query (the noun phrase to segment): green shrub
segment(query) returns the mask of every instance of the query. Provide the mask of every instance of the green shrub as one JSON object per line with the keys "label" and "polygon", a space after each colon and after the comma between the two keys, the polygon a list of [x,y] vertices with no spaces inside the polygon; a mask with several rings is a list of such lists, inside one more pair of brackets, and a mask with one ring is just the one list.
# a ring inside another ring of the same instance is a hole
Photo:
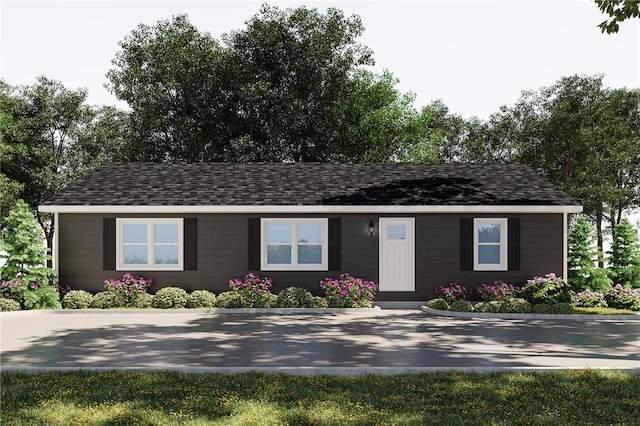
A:
{"label": "green shrub", "polygon": [[130,301],[129,304],[130,307],[141,309],[147,309],[152,307],[155,296],[147,293],[143,293],[135,295]]}
{"label": "green shrub", "polygon": [[297,287],[288,287],[280,292],[277,297],[276,306],[282,308],[306,308],[311,307],[313,296],[311,292],[303,288]]}
{"label": "green shrub", "polygon": [[226,291],[218,294],[216,298],[215,305],[216,308],[225,308],[229,309],[234,308],[241,308],[245,307],[244,302],[240,293],[233,291]]}
{"label": "green shrub", "polygon": [[188,295],[186,307],[189,308],[214,308],[216,300],[216,296],[212,293],[206,290],[196,290]]}
{"label": "green shrub", "polygon": [[62,303],[63,308],[68,309],[86,309],[90,307],[93,297],[89,292],[82,290],[72,290],[66,294],[63,298]]}
{"label": "green shrub", "polygon": [[572,300],[571,286],[562,279],[553,273],[549,273],[542,277],[535,277],[527,282],[521,291],[520,296],[532,304],[547,303],[551,304],[560,303],[570,303]]}
{"label": "green shrub", "polygon": [[21,309],[20,303],[12,299],[6,298],[0,298],[0,312],[16,311],[20,311]]}
{"label": "green shrub", "polygon": [[153,299],[152,305],[154,308],[165,309],[185,308],[187,301],[187,292],[183,289],[179,287],[165,287],[159,290],[158,290]]}
{"label": "green shrub", "polygon": [[551,305],[551,313],[554,314],[569,314],[573,313],[573,306],[569,303],[558,303]]}
{"label": "green shrub", "polygon": [[427,301],[426,304],[427,307],[432,309],[441,310],[447,310],[449,309],[449,305],[445,300],[441,298],[436,298],[438,299],[432,299]]}
{"label": "green shrub", "polygon": [[491,313],[497,313],[501,311],[502,302],[498,301],[489,301],[487,302],[480,302],[475,305],[474,306],[474,311],[476,312]]}
{"label": "green shrub", "polygon": [[451,311],[460,312],[473,312],[473,306],[469,301],[465,300],[456,300],[449,306],[449,310]]}
{"label": "green shrub", "polygon": [[536,304],[532,305],[532,313],[541,314],[549,314],[552,312],[551,307],[551,305],[544,303],[538,303],[540,304]]}
{"label": "green shrub", "polygon": [[271,308],[276,306],[277,300],[277,296],[271,293],[267,293],[261,295],[257,298],[255,300],[252,307],[255,308]]}
{"label": "green shrub", "polygon": [[91,301],[90,306],[91,308],[102,309],[106,309],[115,308],[121,306],[118,300],[117,295],[113,293],[108,291],[99,292],[94,295]]}
{"label": "green shrub", "polygon": [[524,299],[518,298],[503,301],[500,308],[500,312],[507,313],[530,313],[532,309],[531,303]]}
{"label": "green shrub", "polygon": [[326,308],[328,307],[328,303],[326,299],[322,297],[318,296],[313,296],[310,302],[309,308]]}

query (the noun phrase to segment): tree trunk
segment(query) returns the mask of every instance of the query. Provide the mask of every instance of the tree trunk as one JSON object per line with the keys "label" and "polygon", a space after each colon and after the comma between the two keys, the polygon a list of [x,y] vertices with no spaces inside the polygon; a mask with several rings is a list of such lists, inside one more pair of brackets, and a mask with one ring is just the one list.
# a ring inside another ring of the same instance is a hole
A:
{"label": "tree trunk", "polygon": [[[50,219],[50,224],[51,225],[47,226],[47,220],[38,213],[36,213],[36,217],[43,231],[45,237],[47,250],[50,256],[53,254],[53,242],[55,229],[55,225],[53,215]],[[49,268],[53,267],[52,257],[48,257],[45,265]]]}

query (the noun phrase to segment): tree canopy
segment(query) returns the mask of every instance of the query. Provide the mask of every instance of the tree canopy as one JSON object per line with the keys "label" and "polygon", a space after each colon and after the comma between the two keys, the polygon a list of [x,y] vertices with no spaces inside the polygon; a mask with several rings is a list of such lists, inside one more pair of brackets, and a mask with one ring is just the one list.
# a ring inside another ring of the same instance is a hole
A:
{"label": "tree canopy", "polygon": [[[0,83],[0,182],[3,226],[5,217],[18,199],[23,199],[34,212],[42,201],[101,162],[116,159],[125,139],[122,128],[113,129],[118,120],[126,120],[123,113],[112,107],[95,108],[86,104],[87,93],[85,89],[68,89],[59,82],[40,76],[35,84],[26,86],[12,86],[3,81]],[[53,236],[53,223],[47,215],[38,213],[37,217],[50,247]]]}
{"label": "tree canopy", "polygon": [[341,10],[330,8],[324,13],[312,8],[281,9],[265,5],[246,24],[246,28],[224,35],[221,42],[195,28],[184,14],[151,26],[141,25],[121,42],[121,50],[113,60],[113,67],[107,74],[112,92],[131,106],[132,144],[127,154],[128,159],[155,161],[336,161],[387,160],[393,156],[398,146],[409,137],[415,117],[411,95],[401,93],[395,88],[396,80],[388,71],[378,76],[365,68],[374,64],[371,51],[357,41],[365,30],[359,16],[346,17]]}
{"label": "tree canopy", "polygon": [[637,0],[595,0],[595,2],[601,11],[609,16],[609,18],[598,25],[602,32],[609,34],[619,32],[619,23],[631,18],[636,18],[640,17],[640,2]]}

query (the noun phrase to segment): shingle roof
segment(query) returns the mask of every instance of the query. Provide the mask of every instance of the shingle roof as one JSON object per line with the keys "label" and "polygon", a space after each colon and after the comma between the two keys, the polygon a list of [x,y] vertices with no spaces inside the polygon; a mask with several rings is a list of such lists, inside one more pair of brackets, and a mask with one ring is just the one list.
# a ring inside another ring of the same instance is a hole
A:
{"label": "shingle roof", "polygon": [[275,205],[542,205],[574,206],[580,204],[527,167],[519,164],[479,163],[472,164],[454,163],[422,164],[402,163],[351,164],[319,163],[190,163],[186,164],[146,163],[111,163],[99,167],[50,198],[42,205],[67,205],[71,206],[92,205],[224,206]]}

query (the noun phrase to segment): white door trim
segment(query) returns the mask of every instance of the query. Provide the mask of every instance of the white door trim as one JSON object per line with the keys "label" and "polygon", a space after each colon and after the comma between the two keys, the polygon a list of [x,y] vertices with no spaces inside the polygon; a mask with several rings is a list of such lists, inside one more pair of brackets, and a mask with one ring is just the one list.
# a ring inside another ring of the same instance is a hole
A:
{"label": "white door trim", "polygon": [[[380,291],[415,291],[415,217],[394,217],[384,218],[380,217],[379,222],[379,279]],[[397,225],[404,226],[405,236],[394,235],[396,238],[389,239],[388,230],[390,225]]]}

